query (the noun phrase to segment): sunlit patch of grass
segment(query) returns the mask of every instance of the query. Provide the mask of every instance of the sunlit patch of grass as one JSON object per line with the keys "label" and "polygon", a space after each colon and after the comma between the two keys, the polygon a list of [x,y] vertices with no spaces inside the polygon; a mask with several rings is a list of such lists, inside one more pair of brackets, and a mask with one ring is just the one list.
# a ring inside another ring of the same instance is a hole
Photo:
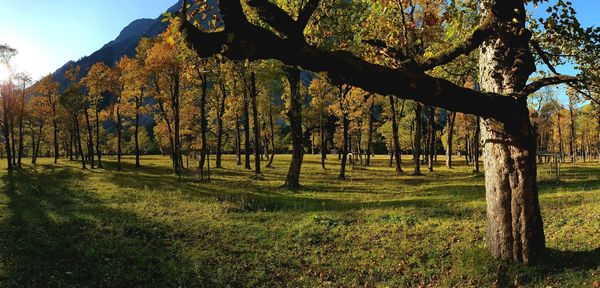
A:
{"label": "sunlit patch of grass", "polygon": [[[458,160],[454,169],[442,168],[443,156],[434,173],[424,172],[425,176],[395,175],[386,156],[376,156],[368,170],[348,169],[348,181],[337,180],[339,161],[331,154],[326,171],[321,169],[317,156],[307,155],[301,178],[302,188],[296,192],[282,188],[290,155],[277,155],[273,169],[263,168],[263,181],[253,181],[252,173],[235,164],[233,157],[225,156],[224,169],[213,169],[211,182],[197,180],[193,167],[180,180],[171,172],[169,158],[148,155],[142,159],[143,169],[134,169],[132,158],[125,158],[125,171],[117,172],[111,158],[107,160],[106,170],[82,171],[77,162],[63,161],[53,166],[49,159],[41,159],[40,165],[9,174],[2,172],[3,184],[0,196],[0,286],[144,286],[265,287],[364,286],[415,287],[421,285],[435,287],[489,287],[495,283],[501,287],[586,287],[600,278],[600,244],[600,165],[592,163],[564,164],[561,182],[557,183],[544,164],[539,167],[540,196],[549,250],[541,265],[524,267],[495,260],[485,251],[485,195],[483,174],[473,174],[471,168]],[[405,170],[410,171],[410,158],[406,157]]]}

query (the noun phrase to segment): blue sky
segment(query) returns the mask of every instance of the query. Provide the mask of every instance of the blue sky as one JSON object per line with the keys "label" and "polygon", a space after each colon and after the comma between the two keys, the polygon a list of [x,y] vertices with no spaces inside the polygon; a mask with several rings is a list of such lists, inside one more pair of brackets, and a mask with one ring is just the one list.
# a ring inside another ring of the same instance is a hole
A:
{"label": "blue sky", "polygon": [[100,48],[106,43],[114,39],[125,26],[135,19],[144,18],[156,18],[174,4],[177,0],[23,0],[0,0],[0,43],[6,43],[19,50],[19,56],[14,59],[14,65],[16,70],[29,72],[35,79],[54,71],[69,60],[75,60],[92,53]]}
{"label": "blue sky", "polygon": [[[0,0],[0,43],[6,43],[18,49],[20,53],[14,62],[17,70],[30,72],[34,78],[38,78],[57,69],[69,60],[75,60],[92,53],[116,37],[123,28],[133,20],[141,18],[155,18],[178,1],[174,0],[18,0]],[[572,0],[573,4],[583,25],[587,26],[600,25],[600,0]],[[569,74],[574,73],[573,69],[567,66],[558,68],[562,73]],[[541,5],[536,11],[536,16],[544,15],[545,5]]]}

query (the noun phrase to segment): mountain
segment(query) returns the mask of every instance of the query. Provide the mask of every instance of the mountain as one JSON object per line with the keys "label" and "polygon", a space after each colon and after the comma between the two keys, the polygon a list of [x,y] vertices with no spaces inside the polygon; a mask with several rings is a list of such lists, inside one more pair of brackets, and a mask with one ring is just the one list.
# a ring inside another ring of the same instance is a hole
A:
{"label": "mountain", "polygon": [[[116,38],[105,45],[97,51],[76,61],[70,61],[54,72],[53,75],[56,80],[60,82],[63,89],[66,85],[66,81],[64,74],[70,65],[81,65],[81,75],[86,75],[91,66],[98,62],[102,62],[112,67],[121,57],[126,55],[130,57],[134,57],[136,48],[143,37],[153,37],[158,35],[164,31],[167,27],[168,23],[163,23],[164,16],[161,15],[154,19],[139,19],[132,22],[122,30]],[[177,0],[179,1],[165,12],[175,13],[181,6],[183,0]]]}

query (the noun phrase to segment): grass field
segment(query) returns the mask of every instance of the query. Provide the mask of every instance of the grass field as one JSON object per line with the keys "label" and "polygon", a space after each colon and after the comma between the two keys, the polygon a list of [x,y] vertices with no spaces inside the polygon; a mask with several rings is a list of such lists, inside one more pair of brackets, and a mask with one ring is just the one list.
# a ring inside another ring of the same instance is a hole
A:
{"label": "grass field", "polygon": [[485,250],[485,195],[482,174],[475,174],[461,162],[451,171],[442,166],[442,157],[434,173],[425,172],[424,176],[395,176],[385,156],[377,156],[369,170],[348,170],[348,181],[337,181],[338,158],[332,155],[328,161],[329,170],[321,171],[317,156],[306,155],[301,180],[304,187],[297,192],[281,189],[290,156],[277,155],[274,169],[264,169],[264,181],[254,180],[251,172],[235,165],[232,156],[226,156],[225,169],[213,170],[212,182],[196,181],[192,175],[179,179],[171,173],[169,159],[156,156],[142,158],[144,168],[136,170],[128,157],[124,172],[116,172],[110,158],[107,170],[82,171],[77,162],[62,161],[54,166],[43,158],[40,165],[9,174],[3,169],[0,197],[0,286],[121,287],[143,286],[166,287],[432,287],[594,287],[593,281],[600,281],[600,164],[564,164],[562,182],[558,185],[548,173],[546,165],[539,168],[540,195],[548,252],[542,264],[534,267],[523,267],[494,260]]}

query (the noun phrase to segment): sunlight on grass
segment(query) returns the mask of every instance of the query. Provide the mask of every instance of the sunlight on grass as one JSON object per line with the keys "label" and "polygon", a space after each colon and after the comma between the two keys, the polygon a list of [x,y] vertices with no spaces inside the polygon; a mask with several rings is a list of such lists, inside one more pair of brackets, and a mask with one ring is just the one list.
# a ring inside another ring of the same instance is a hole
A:
{"label": "sunlight on grass", "polygon": [[3,186],[0,200],[0,286],[200,286],[264,287],[283,286],[303,287],[326,286],[364,286],[415,287],[421,285],[440,287],[489,287],[495,282],[504,287],[518,283],[526,287],[589,287],[600,272],[600,254],[597,238],[600,231],[600,165],[587,163],[565,164],[563,182],[557,183],[540,167],[540,196],[549,252],[543,265],[530,267],[508,264],[492,259],[484,248],[485,228],[485,194],[482,174],[474,174],[462,162],[454,169],[439,167],[421,177],[407,175],[395,176],[386,156],[376,156],[372,167],[366,170],[348,170],[349,181],[337,181],[338,163],[333,155],[328,161],[328,170],[321,170],[317,156],[307,155],[301,179],[302,189],[294,192],[281,188],[289,160],[289,155],[277,155],[273,169],[264,169],[264,181],[252,181],[252,172],[237,166],[231,156],[225,157],[224,169],[214,169],[211,182],[198,181],[192,170],[179,181],[171,172],[169,158],[149,156],[142,159],[143,169],[134,169],[131,157],[127,158],[124,172],[116,172],[110,158],[106,170],[82,171],[76,162],[62,161],[54,167],[49,159],[42,159],[41,164],[9,175],[3,170]]}

